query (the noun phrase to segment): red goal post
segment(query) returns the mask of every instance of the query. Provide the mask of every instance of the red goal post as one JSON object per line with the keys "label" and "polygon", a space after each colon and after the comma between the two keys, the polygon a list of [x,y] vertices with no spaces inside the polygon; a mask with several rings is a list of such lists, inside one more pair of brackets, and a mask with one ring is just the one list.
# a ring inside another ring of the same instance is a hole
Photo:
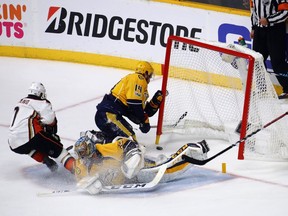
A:
{"label": "red goal post", "polygon": [[[163,101],[159,110],[156,138],[156,144],[160,143],[160,135],[167,133],[178,133],[198,137],[202,139],[211,138],[224,139],[233,142],[260,128],[267,122],[283,112],[280,105],[277,95],[267,72],[261,55],[245,47],[235,44],[229,44],[186,38],[175,36],[170,36],[167,43],[165,61],[163,70],[162,91],[168,90],[169,94]],[[238,159],[250,158],[255,159],[269,159],[276,160],[288,157],[288,152],[286,156],[287,134],[284,132],[287,127],[287,122],[282,121],[274,125],[272,129],[266,131],[264,141],[261,135],[247,140],[239,145]],[[241,121],[241,130],[240,137],[235,132],[236,127]]]}

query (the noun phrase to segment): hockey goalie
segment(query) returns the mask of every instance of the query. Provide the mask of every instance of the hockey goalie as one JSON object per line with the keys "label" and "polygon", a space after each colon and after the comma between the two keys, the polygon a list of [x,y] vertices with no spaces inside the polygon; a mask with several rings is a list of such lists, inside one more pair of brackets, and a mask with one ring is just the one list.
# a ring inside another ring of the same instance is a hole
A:
{"label": "hockey goalie", "polygon": [[199,160],[203,160],[207,158],[207,153],[209,149],[208,145],[205,140],[195,143],[188,143],[184,145],[175,153],[168,157],[161,155],[155,158],[145,156],[145,147],[130,139],[125,137],[117,137],[110,143],[105,143],[105,140],[101,132],[91,131],[80,132],[80,137],[76,142],[74,146],[74,150],[78,158],[76,159],[75,166],[75,174],[78,181],[77,185],[78,189],[84,190],[93,195],[101,192],[103,187],[131,183],[147,183],[153,179],[161,167],[165,166],[166,168],[165,172],[161,178],[161,182],[166,182],[171,181],[177,178],[188,169],[193,165],[185,161],[182,158],[182,154]]}

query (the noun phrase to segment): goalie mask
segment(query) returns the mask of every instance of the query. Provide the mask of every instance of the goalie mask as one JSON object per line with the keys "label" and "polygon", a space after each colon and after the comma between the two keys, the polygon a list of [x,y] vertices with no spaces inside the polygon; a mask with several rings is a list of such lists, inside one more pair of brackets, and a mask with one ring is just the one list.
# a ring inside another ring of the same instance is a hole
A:
{"label": "goalie mask", "polygon": [[46,99],[46,90],[43,84],[39,82],[33,82],[29,88],[29,93],[30,95],[34,95],[41,98],[42,99]]}
{"label": "goalie mask", "polygon": [[76,142],[74,146],[74,150],[78,157],[84,159],[82,158],[91,157],[93,155],[94,151],[93,152],[94,145],[91,141],[87,136],[81,136]]}

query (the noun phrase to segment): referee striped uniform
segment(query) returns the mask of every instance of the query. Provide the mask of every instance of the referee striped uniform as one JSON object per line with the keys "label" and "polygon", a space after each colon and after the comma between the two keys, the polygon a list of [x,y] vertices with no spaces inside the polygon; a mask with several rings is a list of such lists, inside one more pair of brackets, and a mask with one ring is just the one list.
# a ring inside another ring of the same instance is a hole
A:
{"label": "referee striped uniform", "polygon": [[[278,10],[278,6],[281,4],[288,4],[287,0],[251,0],[251,14],[252,30],[254,30],[253,46],[253,50],[257,51],[263,55],[265,62],[269,55],[274,73],[279,74],[288,74],[288,65],[286,61],[286,26],[285,22],[288,16],[288,10]],[[288,93],[288,77],[282,76],[277,76],[278,81],[283,88],[283,92]],[[260,18],[266,18],[268,22],[268,25],[264,26],[260,24]]]}

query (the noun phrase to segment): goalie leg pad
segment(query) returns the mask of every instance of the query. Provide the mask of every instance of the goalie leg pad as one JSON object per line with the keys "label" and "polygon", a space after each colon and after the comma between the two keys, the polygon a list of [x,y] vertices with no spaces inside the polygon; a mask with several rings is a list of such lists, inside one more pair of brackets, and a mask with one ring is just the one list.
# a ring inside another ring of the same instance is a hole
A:
{"label": "goalie leg pad", "polygon": [[188,147],[186,152],[184,153],[188,156],[196,159],[203,160],[207,158],[207,152],[210,150],[208,145],[206,141],[204,140],[200,141],[202,142],[192,143],[190,143],[186,144],[190,147]]}
{"label": "goalie leg pad", "polygon": [[197,143],[197,144],[201,146],[203,153],[207,153],[210,149],[207,142],[205,141],[207,140],[203,140]]}
{"label": "goalie leg pad", "polygon": [[139,171],[144,167],[144,162],[143,155],[140,149],[138,148],[136,148],[131,150],[125,155],[123,163],[121,167],[121,169],[124,175],[129,179],[130,179],[136,176]]}

